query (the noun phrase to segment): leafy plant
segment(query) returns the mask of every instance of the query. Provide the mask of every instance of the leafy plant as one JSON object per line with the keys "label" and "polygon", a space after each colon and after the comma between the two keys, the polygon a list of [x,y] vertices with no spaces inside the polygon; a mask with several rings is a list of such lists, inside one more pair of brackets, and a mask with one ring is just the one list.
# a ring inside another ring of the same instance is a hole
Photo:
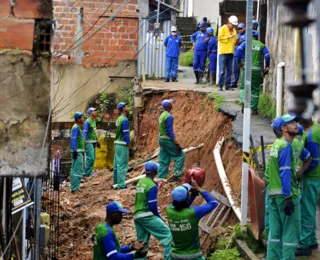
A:
{"label": "leafy plant", "polygon": [[210,256],[209,260],[241,260],[240,254],[237,248],[230,248],[232,249],[228,249],[222,250],[220,249],[215,251],[211,257]]}
{"label": "leafy plant", "polygon": [[188,50],[190,51],[182,53],[181,54],[179,58],[179,61],[180,65],[185,66],[192,66],[193,64],[193,58],[194,54],[192,50]]}
{"label": "leafy plant", "polygon": [[263,117],[270,118],[274,118],[276,115],[276,110],[274,102],[271,97],[268,93],[264,93],[266,94],[261,94],[259,97],[258,111],[261,116]]}
{"label": "leafy plant", "polygon": [[211,100],[214,100],[214,107],[215,111],[218,111],[219,107],[225,103],[226,103],[226,101],[224,97],[217,93],[213,93],[215,92],[208,94],[207,98]]}

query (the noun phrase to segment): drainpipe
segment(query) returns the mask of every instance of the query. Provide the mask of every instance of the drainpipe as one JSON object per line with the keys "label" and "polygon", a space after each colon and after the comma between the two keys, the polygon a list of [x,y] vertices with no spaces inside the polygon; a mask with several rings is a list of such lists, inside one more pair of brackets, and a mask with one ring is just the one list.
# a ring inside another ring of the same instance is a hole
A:
{"label": "drainpipe", "polygon": [[283,100],[283,78],[284,74],[285,62],[280,62],[277,67],[277,79],[276,98],[276,115],[277,117],[282,115],[282,110],[283,106],[282,102]]}

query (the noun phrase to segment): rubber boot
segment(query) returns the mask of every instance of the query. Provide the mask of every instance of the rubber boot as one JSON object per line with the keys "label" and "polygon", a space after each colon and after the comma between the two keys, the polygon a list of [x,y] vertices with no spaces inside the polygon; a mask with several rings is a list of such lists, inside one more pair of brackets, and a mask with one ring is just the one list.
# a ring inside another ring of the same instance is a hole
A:
{"label": "rubber boot", "polygon": [[213,74],[211,74],[212,78],[211,85],[215,85],[216,83],[216,74],[211,73]]}
{"label": "rubber boot", "polygon": [[179,81],[175,78],[172,78],[172,82],[177,82]]}
{"label": "rubber boot", "polygon": [[195,84],[199,84],[199,72],[198,71],[194,71],[195,77],[196,77],[196,81]]}
{"label": "rubber boot", "polygon": [[295,256],[311,256],[312,254],[311,249],[309,248],[298,248],[295,253]]}
{"label": "rubber boot", "polygon": [[170,82],[170,80],[166,78],[164,82]]}
{"label": "rubber boot", "polygon": [[199,77],[198,75],[199,79],[199,84],[202,84],[203,83],[202,78],[203,80],[203,72],[198,72]]}

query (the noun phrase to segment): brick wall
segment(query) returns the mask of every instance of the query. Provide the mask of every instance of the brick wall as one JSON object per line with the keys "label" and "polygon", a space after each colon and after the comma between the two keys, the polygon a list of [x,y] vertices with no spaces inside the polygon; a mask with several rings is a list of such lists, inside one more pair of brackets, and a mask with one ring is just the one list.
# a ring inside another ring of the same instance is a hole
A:
{"label": "brick wall", "polygon": [[[120,12],[118,12],[114,19],[107,22],[105,26],[86,42],[78,47],[80,43],[79,38],[85,39],[90,35],[101,25],[112,16],[126,0],[115,0],[112,4],[112,0],[88,0],[68,1],[69,7],[66,5],[64,0],[53,0],[54,12],[54,17],[57,21],[57,28],[54,40],[55,44],[54,50],[58,54],[66,54],[55,62],[62,63],[75,63],[82,64],[86,67],[101,67],[116,66],[120,60],[136,60],[138,49],[138,28],[139,26],[137,8],[138,10],[137,0],[132,0],[128,2]],[[82,11],[84,22],[80,17]],[[68,49],[76,47],[73,51]]]}

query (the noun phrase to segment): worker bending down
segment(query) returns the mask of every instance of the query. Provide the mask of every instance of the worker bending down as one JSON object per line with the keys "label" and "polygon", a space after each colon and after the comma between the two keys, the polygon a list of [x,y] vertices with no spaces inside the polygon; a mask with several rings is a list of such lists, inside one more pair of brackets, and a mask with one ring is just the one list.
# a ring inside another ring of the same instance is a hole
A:
{"label": "worker bending down", "polygon": [[120,243],[113,228],[113,226],[121,223],[123,215],[124,214],[128,213],[128,210],[124,209],[119,202],[114,201],[106,206],[106,217],[105,221],[99,224],[96,228],[96,233],[94,239],[94,253],[93,260],[129,260],[141,258],[147,256],[147,251],[143,248],[141,248],[134,253],[129,253],[135,250],[134,243],[129,246],[120,246]]}
{"label": "worker bending down", "polygon": [[158,175],[159,178],[167,178],[171,157],[174,161],[174,177],[178,178],[182,176],[184,167],[185,155],[174,134],[173,126],[174,118],[170,113],[172,109],[172,105],[173,99],[167,99],[163,100],[161,104],[164,110],[161,115],[159,119],[159,143],[160,147],[159,158],[160,167]]}
{"label": "worker bending down", "polygon": [[[168,220],[173,239],[171,258],[172,260],[181,259],[206,260],[202,254],[200,244],[200,240],[198,228],[198,224],[201,219],[202,218],[213,210],[218,206],[218,202],[206,191],[200,188],[196,181],[192,179],[192,190],[190,184],[186,184],[176,187],[172,192],[172,205],[168,206],[166,210]],[[202,206],[196,206],[190,207],[195,198],[200,193],[207,202],[208,203]],[[191,190],[191,195],[189,199],[189,193]]]}
{"label": "worker bending down", "polygon": [[142,241],[148,245],[150,239],[150,235],[152,235],[160,242],[163,247],[164,251],[164,259],[168,260],[170,255],[172,239],[171,233],[169,229],[160,215],[158,211],[158,202],[157,198],[158,190],[158,186],[155,182],[154,179],[158,172],[159,164],[152,161],[150,161],[145,164],[146,177],[142,178],[138,183],[136,187],[136,191],[135,210],[133,215],[138,241]]}

